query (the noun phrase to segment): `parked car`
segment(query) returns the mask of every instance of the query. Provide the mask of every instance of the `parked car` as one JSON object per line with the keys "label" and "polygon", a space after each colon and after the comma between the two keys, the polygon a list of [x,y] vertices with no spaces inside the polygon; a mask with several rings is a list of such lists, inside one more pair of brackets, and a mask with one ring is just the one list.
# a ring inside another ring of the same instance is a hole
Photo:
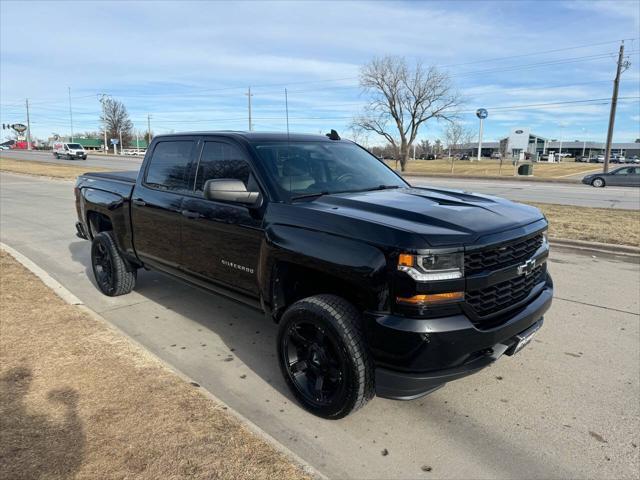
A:
{"label": "parked car", "polygon": [[494,159],[501,159],[502,157],[501,153],[499,152],[494,152],[491,154],[491,158]]}
{"label": "parked car", "polygon": [[605,159],[605,155],[601,154],[599,155],[597,155],[596,159],[597,163],[604,163]]}
{"label": "parked car", "polygon": [[99,289],[110,297],[132,292],[139,268],[155,269],[256,307],[278,324],[277,357],[283,375],[294,396],[311,412],[325,418],[338,419],[365,405],[374,395],[410,401],[433,391],[448,382],[471,374],[526,346],[540,326],[553,298],[553,285],[547,270],[547,221],[539,209],[498,198],[454,190],[411,187],[404,179],[361,147],[333,133],[330,138],[318,135],[215,132],[199,134],[156,135],[138,172],[85,173],[76,182],[77,236],[91,240],[91,266]]}
{"label": "parked car", "polygon": [[9,150],[10,148],[9,146],[5,145],[0,145],[0,150]]}
{"label": "parked car", "polygon": [[627,166],[618,168],[607,173],[600,173],[588,175],[582,179],[582,183],[594,186],[595,187],[616,186],[640,186],[640,167],[634,166]]}
{"label": "parked car", "polygon": [[628,163],[640,164],[640,158],[638,155],[634,155],[628,159]]}
{"label": "parked car", "polygon": [[591,159],[589,155],[578,155],[580,156],[576,156],[575,159],[576,162],[589,163]]}
{"label": "parked car", "polygon": [[87,152],[81,144],[76,143],[54,142],[52,152],[56,159],[63,157],[69,160],[74,159],[79,159],[86,160],[87,156]]}
{"label": "parked car", "polygon": [[610,158],[610,162],[613,163],[626,163],[626,159],[624,155],[612,155]]}

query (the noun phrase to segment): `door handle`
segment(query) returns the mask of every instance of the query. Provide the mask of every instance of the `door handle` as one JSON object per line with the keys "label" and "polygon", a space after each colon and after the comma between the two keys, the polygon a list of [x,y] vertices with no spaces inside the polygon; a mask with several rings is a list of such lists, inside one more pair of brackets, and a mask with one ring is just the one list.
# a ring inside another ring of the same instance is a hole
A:
{"label": "door handle", "polygon": [[139,198],[135,198],[137,199],[133,199],[133,203],[138,206],[146,206],[146,202],[143,200]]}
{"label": "door handle", "polygon": [[181,213],[183,216],[189,219],[196,219],[201,217],[201,215],[200,213],[187,210],[182,210]]}

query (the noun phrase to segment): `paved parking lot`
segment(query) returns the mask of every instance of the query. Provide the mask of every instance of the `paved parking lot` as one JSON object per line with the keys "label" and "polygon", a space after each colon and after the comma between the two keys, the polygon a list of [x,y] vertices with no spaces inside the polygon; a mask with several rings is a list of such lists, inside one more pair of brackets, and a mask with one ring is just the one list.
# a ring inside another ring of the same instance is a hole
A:
{"label": "paved parking lot", "polygon": [[219,296],[197,290],[157,273],[141,272],[135,293],[112,299],[99,294],[89,273],[89,243],[73,236],[75,217],[72,182],[48,180],[0,173],[0,239],[33,260],[87,304],[160,357],[189,376],[332,478],[639,478],[640,413],[640,291],[640,267],[638,263],[553,251],[549,263],[556,285],[556,299],[535,341],[515,357],[501,359],[496,365],[476,375],[454,382],[425,398],[410,402],[376,399],[364,409],[341,421],[324,421],[305,413],[292,399],[280,375],[275,358],[275,328],[260,313]]}

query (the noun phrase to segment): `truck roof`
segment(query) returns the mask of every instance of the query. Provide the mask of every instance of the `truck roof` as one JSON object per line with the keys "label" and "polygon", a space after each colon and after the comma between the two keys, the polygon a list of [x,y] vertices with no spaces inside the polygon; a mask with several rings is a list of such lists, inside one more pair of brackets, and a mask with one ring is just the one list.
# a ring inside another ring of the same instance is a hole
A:
{"label": "truck roof", "polygon": [[331,140],[325,135],[321,135],[294,133],[289,134],[278,132],[255,132],[241,131],[224,130],[220,131],[204,131],[184,132],[158,135],[153,138],[167,137],[194,136],[213,135],[222,136],[230,138],[243,139],[251,143],[256,143],[274,141],[287,141],[288,139],[292,141],[322,141],[331,142],[337,140]]}

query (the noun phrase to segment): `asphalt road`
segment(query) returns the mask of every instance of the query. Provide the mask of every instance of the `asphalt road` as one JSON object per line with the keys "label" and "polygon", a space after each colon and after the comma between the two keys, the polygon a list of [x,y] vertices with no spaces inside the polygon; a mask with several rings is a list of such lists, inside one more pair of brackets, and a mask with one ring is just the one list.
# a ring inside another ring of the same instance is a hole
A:
{"label": "asphalt road", "polygon": [[74,237],[75,215],[71,182],[0,174],[0,240],[20,251],[51,274],[90,307],[149,349],[236,409],[331,478],[617,478],[638,478],[640,435],[640,291],[640,266],[636,263],[553,251],[549,262],[557,290],[555,302],[535,340],[515,357],[506,357],[480,373],[452,383],[425,398],[405,403],[375,398],[367,407],[340,421],[325,421],[307,414],[292,399],[279,372],[275,356],[276,327],[256,311],[226,299],[183,284],[158,273],[141,271],[135,292],[115,299],[101,295],[93,284],[89,261],[89,242]]}
{"label": "asphalt road", "polygon": [[[547,183],[520,181],[466,179],[459,178],[426,177],[413,177],[407,176],[407,180],[412,184],[418,186],[429,186],[459,189],[492,195],[500,196],[517,201],[551,203],[580,206],[625,209],[640,209],[640,188],[628,187],[608,187],[600,189],[580,184]],[[65,164],[80,164],[118,170],[129,170],[138,169],[143,159],[136,157],[127,157],[107,156],[96,154],[89,154],[87,161],[75,160],[56,160],[50,152],[3,151],[1,155],[8,158],[29,159]]]}

